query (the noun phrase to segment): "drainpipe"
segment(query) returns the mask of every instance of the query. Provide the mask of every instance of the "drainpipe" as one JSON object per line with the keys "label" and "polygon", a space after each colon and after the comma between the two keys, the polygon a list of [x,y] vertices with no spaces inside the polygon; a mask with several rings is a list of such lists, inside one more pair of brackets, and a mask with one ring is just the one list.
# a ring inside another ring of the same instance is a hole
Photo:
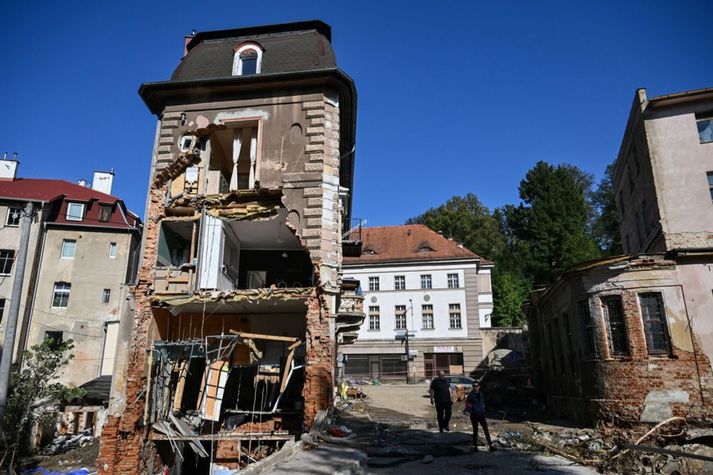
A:
{"label": "drainpipe", "polygon": [[15,269],[15,274],[11,296],[11,301],[9,311],[2,355],[0,361],[0,421],[3,420],[6,406],[11,367],[13,356],[22,291],[31,226],[34,213],[34,206],[32,202],[28,201],[25,206],[23,213],[21,237]]}

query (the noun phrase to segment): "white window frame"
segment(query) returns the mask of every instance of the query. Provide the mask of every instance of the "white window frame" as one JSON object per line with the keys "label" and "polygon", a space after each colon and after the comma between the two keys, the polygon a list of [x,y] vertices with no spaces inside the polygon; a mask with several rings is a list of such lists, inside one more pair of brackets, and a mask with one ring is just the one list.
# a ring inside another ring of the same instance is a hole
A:
{"label": "white window frame", "polygon": [[394,289],[397,290],[405,290],[406,288],[406,284],[405,275],[398,275],[394,276]]}
{"label": "white window frame", "polygon": [[[20,223],[23,213],[23,209],[19,207],[8,207],[8,208],[5,225],[8,227],[19,227]],[[16,224],[11,224],[10,219],[13,215],[13,211],[17,213],[18,215],[18,219]]]}
{"label": "white window frame", "polygon": [[[407,307],[404,305],[395,305],[395,330],[403,330],[407,329]],[[402,322],[403,326],[400,326]]]}
{"label": "white window frame", "polygon": [[12,270],[14,265],[14,259],[17,257],[14,249],[0,249],[1,252],[5,253],[5,252],[9,253],[9,257],[3,257],[2,259],[3,263],[2,268],[6,267],[5,263],[9,262],[9,272],[5,273],[6,272],[0,272],[0,276],[8,276],[12,274]]}
{"label": "white window frame", "polygon": [[422,304],[422,330],[432,330],[435,328],[434,321],[433,304]]}
{"label": "white window frame", "polygon": [[368,285],[369,291],[379,291],[380,289],[380,280],[379,276],[369,276],[368,279]]}
{"label": "white window frame", "polygon": [[369,306],[369,331],[380,331],[380,306]]}
{"label": "white window frame", "polygon": [[[77,240],[75,239],[63,239],[62,241],[60,253],[60,259],[74,259],[76,254],[76,250]],[[74,244],[71,255],[65,255],[65,245],[69,243],[73,243]]]}
{"label": "white window frame", "polygon": [[[461,308],[460,304],[456,303],[457,304],[449,304],[449,328],[452,329],[458,330],[462,329],[462,319]],[[454,325],[455,322],[458,325]]]}
{"label": "white window frame", "polygon": [[457,273],[448,273],[447,276],[448,288],[455,289],[460,288],[459,274]]}
{"label": "white window frame", "polygon": [[[69,299],[71,292],[71,283],[65,282],[55,282],[54,284],[51,304],[52,308],[67,308]],[[55,306],[55,296],[59,294],[66,294],[66,305]],[[62,288],[58,288],[58,286],[62,286]]]}
{"label": "white window frame", "polygon": [[[71,221],[81,221],[84,219],[85,207],[85,203],[69,202],[67,204],[66,220]],[[71,209],[75,206],[79,206],[81,210],[79,217],[71,213]]]}
{"label": "white window frame", "polygon": [[114,259],[116,258],[117,252],[117,243],[115,242],[110,242],[109,251],[109,258]]}
{"label": "white window frame", "polygon": [[432,275],[430,274],[421,274],[420,276],[421,288],[425,290],[432,289]]}
{"label": "white window frame", "polygon": [[235,50],[232,75],[234,76],[238,76],[242,75],[242,66],[241,54],[249,50],[253,50],[257,55],[256,74],[260,74],[261,70],[261,65],[263,53],[262,49],[257,44],[253,43],[246,43]]}

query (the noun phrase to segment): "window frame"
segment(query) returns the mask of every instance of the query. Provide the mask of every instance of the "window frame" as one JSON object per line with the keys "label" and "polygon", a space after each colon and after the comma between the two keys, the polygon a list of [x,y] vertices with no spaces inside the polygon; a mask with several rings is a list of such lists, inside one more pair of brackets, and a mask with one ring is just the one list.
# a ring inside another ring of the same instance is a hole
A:
{"label": "window frame", "polygon": [[377,304],[376,306],[369,306],[369,314],[368,312],[369,320],[369,331],[380,331],[380,308]]}
{"label": "window frame", "polygon": [[394,290],[406,290],[406,288],[405,275],[395,275],[394,278]]}
{"label": "window frame", "polygon": [[[618,357],[629,357],[631,353],[627,326],[626,323],[626,316],[621,295],[601,296],[601,302],[602,310],[607,326],[608,343],[611,356]],[[609,305],[610,301],[618,303],[620,312],[621,322],[615,322],[617,333],[621,330],[621,335],[617,335],[617,339],[622,338],[625,348],[621,349],[616,348],[614,333],[615,328],[612,327],[612,322]]]}
{"label": "window frame", "polygon": [[111,289],[109,288],[104,288],[102,292],[102,304],[107,306],[110,302],[111,298]]}
{"label": "window frame", "polygon": [[[6,227],[19,227],[22,217],[23,213],[23,209],[20,207],[15,207],[9,206],[7,212],[5,224]],[[14,213],[13,211],[17,213],[17,223],[11,223],[10,219]]]}
{"label": "window frame", "polygon": [[460,284],[459,273],[455,272],[457,273],[447,273],[447,284],[449,289],[455,289],[460,288]]}
{"label": "window frame", "polygon": [[4,316],[4,312],[6,304],[6,299],[4,298],[0,298],[0,328],[2,325],[3,318]]}
{"label": "window frame", "polygon": [[[71,283],[67,282],[60,281],[54,283],[52,296],[51,307],[54,308],[68,308],[68,305],[71,292]],[[54,304],[59,301],[59,303],[64,303],[64,305],[56,305]],[[66,296],[63,302],[62,300],[62,296]]]}
{"label": "window frame", "polygon": [[596,322],[594,321],[589,303],[589,299],[584,299],[576,302],[577,313],[580,325],[582,338],[584,342],[583,348],[585,356],[590,357],[597,357],[598,353],[596,341],[597,327]]}
{"label": "window frame", "polygon": [[368,285],[369,291],[379,291],[380,289],[380,280],[379,276],[369,276],[368,279]]}
{"label": "window frame", "polygon": [[[395,330],[407,330],[407,326],[406,305],[395,305],[395,324],[394,326]],[[403,324],[403,326],[400,325]]]}
{"label": "window frame", "polygon": [[433,288],[432,285],[432,274],[421,274],[420,277],[421,289],[424,290],[430,290]]}
{"label": "window frame", "polygon": [[[54,342],[54,344],[58,345],[63,343],[64,332],[63,331],[47,330],[49,331],[45,331],[44,337],[44,341],[46,341],[50,339]],[[56,338],[52,335],[58,335],[58,338]]]}
{"label": "window frame", "polygon": [[[709,127],[713,129],[713,114],[708,114],[701,116],[696,116],[696,120],[697,134],[699,138],[699,143],[704,144],[713,143],[713,133],[710,140],[704,140],[701,134],[705,129]],[[709,125],[702,130],[699,124],[705,123],[704,122]]]}
{"label": "window frame", "polygon": [[[648,355],[661,356],[670,355],[672,351],[672,344],[664,300],[662,292],[653,291],[651,292],[643,292],[637,293],[637,300],[638,300],[642,324],[645,336]],[[658,332],[662,334],[665,341],[665,348],[655,348],[653,336],[650,326],[653,319],[647,317],[648,312],[644,311],[644,306],[642,300],[643,296],[654,296],[658,302],[658,306],[660,311],[658,324],[662,326],[662,331]]]}
{"label": "window frame", "polygon": [[[11,249],[0,249],[0,276],[11,276],[15,257],[15,250]],[[9,256],[4,256],[3,253],[9,253]],[[9,268],[5,268],[8,266],[9,264]]]}
{"label": "window frame", "polygon": [[103,222],[104,223],[109,222],[111,221],[112,213],[112,208],[114,208],[110,205],[100,205],[99,208],[99,222]]}
{"label": "window frame", "polygon": [[[62,242],[60,250],[60,259],[72,260],[74,259],[76,255],[77,241],[76,239],[63,239]],[[70,243],[70,242],[74,244],[73,249],[71,256],[66,256],[64,252],[65,250],[65,244]]]}
{"label": "window frame", "polygon": [[109,251],[108,257],[111,259],[115,259],[117,256],[117,243],[115,242],[110,242]]}
{"label": "window frame", "polygon": [[[453,329],[460,330],[462,329],[462,318],[461,307],[460,303],[449,303],[449,329]],[[453,324],[457,322],[457,326]]]}
{"label": "window frame", "polygon": [[250,50],[254,51],[257,56],[256,61],[256,69],[254,75],[257,75],[261,73],[261,66],[263,55],[263,50],[259,45],[253,42],[249,42],[239,46],[234,49],[234,58],[232,72],[232,76],[243,76],[243,60],[241,56],[245,53]]}
{"label": "window frame", "polygon": [[[67,207],[65,217],[66,221],[83,221],[85,216],[86,208],[86,204],[79,202],[67,202]],[[78,206],[81,210],[80,216],[78,217],[70,212],[73,206]]]}
{"label": "window frame", "polygon": [[435,328],[434,321],[433,304],[422,304],[421,312],[422,314],[422,330],[434,330]]}

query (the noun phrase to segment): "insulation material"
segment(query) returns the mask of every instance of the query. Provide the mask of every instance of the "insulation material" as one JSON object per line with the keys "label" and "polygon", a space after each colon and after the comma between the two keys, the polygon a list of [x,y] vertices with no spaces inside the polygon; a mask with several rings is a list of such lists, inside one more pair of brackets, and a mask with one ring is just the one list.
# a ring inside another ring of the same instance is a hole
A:
{"label": "insulation material", "polygon": [[220,413],[224,392],[225,385],[228,378],[230,366],[228,362],[221,360],[216,360],[209,365],[206,369],[206,374],[204,379],[205,383],[202,388],[201,401],[200,409],[202,418],[206,420],[219,421],[220,417]]}

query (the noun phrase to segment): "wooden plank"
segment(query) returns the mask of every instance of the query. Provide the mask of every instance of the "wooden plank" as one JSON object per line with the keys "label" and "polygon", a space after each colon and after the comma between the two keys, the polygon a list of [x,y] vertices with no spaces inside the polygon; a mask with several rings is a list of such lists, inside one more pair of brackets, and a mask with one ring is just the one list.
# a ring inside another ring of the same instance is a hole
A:
{"label": "wooden plank", "polygon": [[173,403],[172,407],[173,411],[180,411],[181,409],[183,396],[186,380],[188,369],[188,360],[183,360],[179,363],[178,370],[178,378],[175,391]]}
{"label": "wooden plank", "polygon": [[230,366],[228,362],[221,360],[217,360],[210,364],[208,374],[206,380],[205,389],[201,403],[201,417],[206,420],[219,421],[220,417],[220,411],[225,385],[227,381]]}
{"label": "wooden plank", "polygon": [[288,377],[290,374],[291,365],[293,360],[295,350],[291,349],[287,357],[285,367],[280,387],[280,393],[283,393],[285,391],[288,381]]}
{"label": "wooden plank", "polygon": [[240,332],[232,329],[229,329],[230,333],[244,338],[255,339],[261,339],[275,341],[292,342],[290,343],[298,342],[300,338],[293,337],[281,336],[277,336],[264,334],[260,334]]}
{"label": "wooden plank", "polygon": [[183,437],[190,437],[184,440],[193,441],[188,443],[196,454],[200,457],[208,457],[209,455],[205,450],[201,444],[194,441],[201,439],[193,438],[199,434],[195,434],[187,423],[176,417],[172,414],[169,414],[169,417],[174,425],[176,427]]}

